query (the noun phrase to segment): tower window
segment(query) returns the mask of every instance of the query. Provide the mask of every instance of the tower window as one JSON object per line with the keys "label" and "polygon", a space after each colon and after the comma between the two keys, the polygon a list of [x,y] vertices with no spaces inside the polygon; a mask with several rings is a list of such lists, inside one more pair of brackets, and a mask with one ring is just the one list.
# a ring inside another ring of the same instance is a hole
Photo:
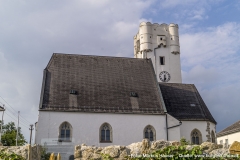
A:
{"label": "tower window", "polygon": [[160,56],[160,65],[165,65],[165,57]]}

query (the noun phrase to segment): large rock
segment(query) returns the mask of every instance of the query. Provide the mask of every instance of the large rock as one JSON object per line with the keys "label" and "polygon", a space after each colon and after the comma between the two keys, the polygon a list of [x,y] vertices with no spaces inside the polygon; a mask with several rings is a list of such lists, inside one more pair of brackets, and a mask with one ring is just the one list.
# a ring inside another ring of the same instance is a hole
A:
{"label": "large rock", "polygon": [[127,146],[126,147],[130,150],[130,154],[134,154],[138,155],[141,154],[141,149],[142,143],[140,142],[136,142],[138,143],[133,143]]}
{"label": "large rock", "polygon": [[180,142],[176,141],[170,141],[170,145],[173,146],[180,146],[181,145]]}
{"label": "large rock", "polygon": [[231,154],[240,154],[240,142],[234,141],[229,148],[230,155]]}
{"label": "large rock", "polygon": [[161,140],[156,140],[158,141],[153,141],[151,145],[151,150],[158,150],[168,146],[172,144],[171,143],[167,141]]}
{"label": "large rock", "polygon": [[79,145],[75,146],[74,156],[75,160],[76,158],[80,158],[82,156],[81,153],[81,147],[82,146]]}
{"label": "large rock", "polygon": [[122,159],[120,160],[125,159],[125,156],[126,158],[129,154],[130,156],[130,149],[126,148],[125,146],[121,146],[120,148],[120,152],[119,159]]}
{"label": "large rock", "polygon": [[120,146],[107,146],[109,147],[105,147],[101,152],[102,154],[106,154],[112,156],[110,157],[115,158],[119,156],[120,152]]}
{"label": "large rock", "polygon": [[186,150],[191,150],[195,147],[199,145],[186,145]]}
{"label": "large rock", "polygon": [[[14,153],[21,156],[26,159],[28,158],[29,149],[29,145],[25,145],[27,146],[0,146],[0,149],[1,151],[7,153],[5,154],[10,154]],[[36,156],[40,153],[42,152],[40,151],[39,149],[37,153],[36,151],[38,150],[34,149],[32,154],[36,155]]]}
{"label": "large rock", "polygon": [[149,139],[143,139],[142,142],[141,152],[142,154],[146,154],[149,153],[150,146],[150,142]]}
{"label": "large rock", "polygon": [[228,155],[229,153],[228,149],[220,148],[221,149],[216,149],[208,153],[209,155],[213,157],[213,156],[220,155]]}
{"label": "large rock", "polygon": [[207,153],[208,153],[215,149],[218,149],[218,145],[214,143],[208,142],[203,142],[200,146],[201,150],[202,148],[204,152]]}
{"label": "large rock", "polygon": [[[143,139],[143,142],[133,143],[127,146],[116,146],[100,147],[88,146],[84,144],[80,146],[79,145],[75,147],[75,155],[74,153],[75,160],[88,160],[86,159],[101,160],[105,158],[101,157],[104,155],[108,155],[116,160],[123,160],[130,155],[136,155],[149,154],[157,150],[162,149],[168,146],[179,146],[180,144],[179,142],[175,141],[166,141],[162,140],[154,141],[150,143],[148,139]],[[194,147],[198,146],[202,149],[205,154],[210,155],[213,157],[216,155],[225,155],[229,154],[229,153],[228,149],[223,149],[221,145],[218,145],[213,143],[207,142],[205,142],[200,145],[186,145],[186,149],[191,151]],[[232,150],[232,154],[240,154],[240,143],[238,142],[232,144],[229,150]]]}

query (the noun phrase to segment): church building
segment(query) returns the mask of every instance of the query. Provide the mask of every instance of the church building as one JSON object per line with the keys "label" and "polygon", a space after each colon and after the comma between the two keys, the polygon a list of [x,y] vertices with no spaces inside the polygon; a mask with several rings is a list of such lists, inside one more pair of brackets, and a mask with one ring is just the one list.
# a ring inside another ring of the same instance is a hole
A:
{"label": "church building", "polygon": [[194,84],[182,84],[180,57],[180,50],[178,28],[178,24],[154,24],[141,22],[138,33],[134,36],[134,58],[68,54],[54,53],[44,71],[40,100],[39,111],[35,143],[43,145],[48,148],[48,152],[61,152],[67,157],[72,155],[75,145],[84,144],[98,146],[121,145],[128,145],[135,142],[140,142],[143,138],[147,138],[151,141],[158,140],[180,140],[183,136],[188,141],[194,144],[199,144],[205,141],[210,141],[215,143],[216,131],[216,122],[201,97]]}

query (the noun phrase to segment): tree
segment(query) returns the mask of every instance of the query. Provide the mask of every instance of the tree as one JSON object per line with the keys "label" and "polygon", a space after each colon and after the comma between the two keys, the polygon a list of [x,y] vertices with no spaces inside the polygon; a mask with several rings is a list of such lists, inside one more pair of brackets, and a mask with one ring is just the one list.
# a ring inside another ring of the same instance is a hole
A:
{"label": "tree", "polygon": [[[3,125],[3,131],[1,139],[1,144],[2,142],[3,146],[15,146],[16,144],[16,140],[17,130],[15,126],[15,123],[14,122],[10,122],[5,125]],[[27,143],[27,142],[24,137],[22,133],[21,134],[21,129],[22,128],[18,127],[18,140],[17,142],[18,146],[22,146]]]}

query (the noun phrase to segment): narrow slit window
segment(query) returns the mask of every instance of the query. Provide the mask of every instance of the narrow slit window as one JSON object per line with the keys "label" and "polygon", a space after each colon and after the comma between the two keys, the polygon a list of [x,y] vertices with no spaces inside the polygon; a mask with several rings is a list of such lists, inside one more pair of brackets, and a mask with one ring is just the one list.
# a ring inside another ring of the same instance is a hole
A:
{"label": "narrow slit window", "polygon": [[165,57],[160,56],[160,65],[165,65]]}

